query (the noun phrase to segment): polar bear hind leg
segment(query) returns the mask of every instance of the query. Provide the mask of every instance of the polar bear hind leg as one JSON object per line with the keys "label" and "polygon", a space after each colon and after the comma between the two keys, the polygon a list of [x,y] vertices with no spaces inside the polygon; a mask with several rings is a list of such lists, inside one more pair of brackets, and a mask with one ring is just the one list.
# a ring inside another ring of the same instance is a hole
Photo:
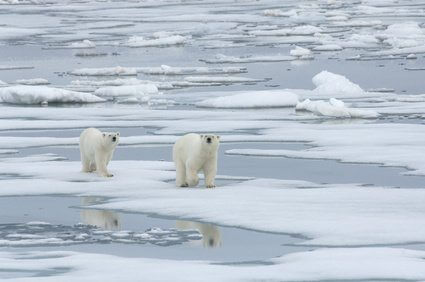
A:
{"label": "polar bear hind leg", "polygon": [[81,152],[82,171],[83,172],[91,172],[90,167],[91,167],[90,160],[86,158],[83,152]]}
{"label": "polar bear hind leg", "polygon": [[184,163],[180,161],[177,161],[176,164],[176,186],[179,187],[188,187],[188,183],[186,181],[186,167]]}

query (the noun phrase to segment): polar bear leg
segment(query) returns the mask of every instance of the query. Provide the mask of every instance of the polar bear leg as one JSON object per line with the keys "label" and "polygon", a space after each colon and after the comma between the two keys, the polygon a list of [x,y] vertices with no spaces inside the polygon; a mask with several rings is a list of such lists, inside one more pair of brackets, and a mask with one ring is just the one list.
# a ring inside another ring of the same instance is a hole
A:
{"label": "polar bear leg", "polygon": [[194,186],[198,185],[199,181],[199,178],[197,174],[198,171],[197,170],[190,167],[191,166],[186,165],[186,181],[189,186]]}
{"label": "polar bear leg", "polygon": [[86,158],[84,154],[81,151],[81,156],[82,168],[82,172],[91,172],[90,169],[90,160]]}
{"label": "polar bear leg", "polygon": [[179,187],[188,187],[188,183],[186,181],[186,167],[184,163],[180,161],[177,161],[176,164],[176,186]]}
{"label": "polar bear leg", "polygon": [[205,184],[207,188],[212,188],[216,187],[215,184],[215,179],[217,171],[217,162],[216,158],[210,160],[205,163],[203,168],[205,179]]}
{"label": "polar bear leg", "polygon": [[94,161],[92,161],[91,163],[90,161],[89,172],[93,172],[96,171],[96,165]]}
{"label": "polar bear leg", "polygon": [[100,175],[106,177],[112,177],[113,175],[108,173],[107,168],[107,157],[109,156],[103,156],[101,152],[96,152],[95,155],[95,160],[97,172]]}

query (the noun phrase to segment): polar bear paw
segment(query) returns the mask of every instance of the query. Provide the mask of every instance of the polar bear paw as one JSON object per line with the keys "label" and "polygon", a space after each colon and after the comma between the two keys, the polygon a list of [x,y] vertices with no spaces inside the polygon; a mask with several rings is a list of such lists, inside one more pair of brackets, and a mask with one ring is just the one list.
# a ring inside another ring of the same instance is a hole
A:
{"label": "polar bear paw", "polygon": [[205,188],[214,188],[217,186],[214,184],[209,184],[205,186],[207,187]]}

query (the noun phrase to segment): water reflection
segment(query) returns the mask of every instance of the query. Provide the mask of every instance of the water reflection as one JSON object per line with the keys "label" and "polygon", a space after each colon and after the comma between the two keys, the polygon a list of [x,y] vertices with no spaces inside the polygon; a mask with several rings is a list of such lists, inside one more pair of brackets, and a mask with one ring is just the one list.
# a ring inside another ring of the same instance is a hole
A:
{"label": "water reflection", "polygon": [[[84,209],[80,213],[81,219],[84,224],[92,225],[96,226],[105,230],[121,230],[121,224],[119,214],[115,212],[106,210]],[[81,205],[88,206],[101,202],[104,199],[97,197],[82,197]]]}
{"label": "water reflection", "polygon": [[177,220],[176,223],[176,227],[180,230],[184,230],[195,229],[199,231],[202,235],[203,237],[202,239],[202,243],[204,247],[213,248],[221,246],[222,241],[221,240],[221,234],[220,230],[217,226],[210,224],[202,223],[198,222],[186,221]]}

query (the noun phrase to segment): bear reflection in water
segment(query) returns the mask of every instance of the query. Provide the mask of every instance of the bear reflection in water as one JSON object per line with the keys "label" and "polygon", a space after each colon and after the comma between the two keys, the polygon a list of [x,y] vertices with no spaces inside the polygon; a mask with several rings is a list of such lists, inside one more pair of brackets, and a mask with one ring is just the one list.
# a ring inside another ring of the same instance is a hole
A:
{"label": "bear reflection in water", "polygon": [[[115,212],[105,210],[87,209],[83,209],[80,214],[82,222],[85,224],[96,226],[102,229],[115,231],[116,230],[120,230],[121,226],[120,225],[120,220],[119,215]],[[82,197],[82,206],[89,206],[101,202],[102,199],[97,197]]]}
{"label": "bear reflection in water", "polygon": [[177,229],[182,230],[192,230],[194,229],[199,231],[202,235],[203,236],[202,243],[204,247],[208,247],[212,248],[221,246],[221,234],[219,229],[217,226],[210,224],[196,222],[188,221],[184,221],[178,220],[177,222],[176,220],[176,225]]}

